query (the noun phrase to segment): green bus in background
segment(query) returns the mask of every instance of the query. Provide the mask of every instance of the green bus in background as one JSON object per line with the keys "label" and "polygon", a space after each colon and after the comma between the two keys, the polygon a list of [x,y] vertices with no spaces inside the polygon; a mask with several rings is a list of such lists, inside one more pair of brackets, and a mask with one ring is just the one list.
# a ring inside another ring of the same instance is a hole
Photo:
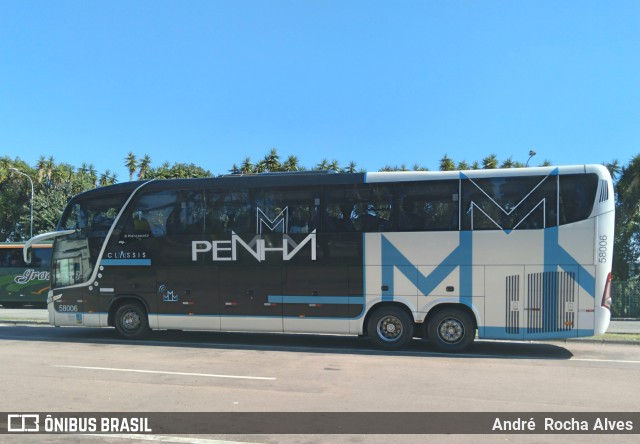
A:
{"label": "green bus in background", "polygon": [[31,264],[25,264],[23,257],[23,244],[17,243],[0,243],[0,304],[5,308],[16,308],[28,305],[40,307],[46,307],[47,292],[50,286],[49,281],[52,244],[45,244],[35,245],[33,251],[33,258]]}

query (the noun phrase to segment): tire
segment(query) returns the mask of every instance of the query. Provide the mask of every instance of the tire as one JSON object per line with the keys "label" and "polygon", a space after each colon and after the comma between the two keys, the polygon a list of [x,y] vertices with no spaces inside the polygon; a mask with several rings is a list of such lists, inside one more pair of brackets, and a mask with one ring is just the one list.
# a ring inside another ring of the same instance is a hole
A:
{"label": "tire", "polygon": [[22,308],[24,305],[23,303],[19,302],[1,302],[2,306],[6,309]]}
{"label": "tire", "polygon": [[473,321],[469,314],[463,310],[455,308],[447,308],[439,311],[429,320],[427,327],[428,336],[430,341],[439,349],[443,351],[452,352],[462,351],[469,347],[473,342],[475,338],[475,326]]}
{"label": "tire", "polygon": [[117,309],[115,316],[115,328],[119,335],[128,339],[139,339],[145,337],[150,331],[147,312],[139,303],[125,303]]}
{"label": "tire", "polygon": [[369,337],[373,344],[380,348],[387,350],[395,350],[403,348],[409,343],[413,336],[413,321],[405,311],[398,307],[390,306],[386,306],[375,310],[370,317],[367,324]]}

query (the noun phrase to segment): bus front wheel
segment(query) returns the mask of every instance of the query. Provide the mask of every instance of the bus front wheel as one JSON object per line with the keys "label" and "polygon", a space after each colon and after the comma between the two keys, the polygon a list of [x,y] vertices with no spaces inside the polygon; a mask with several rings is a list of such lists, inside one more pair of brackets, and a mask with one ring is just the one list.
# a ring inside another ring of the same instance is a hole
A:
{"label": "bus front wheel", "polygon": [[462,351],[471,345],[475,338],[475,327],[471,318],[465,311],[454,308],[447,308],[437,312],[428,322],[427,328],[429,340],[439,349],[443,351]]}
{"label": "bus front wheel", "polygon": [[413,336],[413,321],[405,311],[400,308],[391,306],[377,308],[368,320],[368,333],[371,340],[377,347],[390,350],[403,348],[409,343]]}
{"label": "bus front wheel", "polygon": [[149,331],[148,317],[145,309],[139,303],[125,303],[117,309],[115,316],[115,327],[118,333],[123,337],[129,339],[136,339],[144,337]]}

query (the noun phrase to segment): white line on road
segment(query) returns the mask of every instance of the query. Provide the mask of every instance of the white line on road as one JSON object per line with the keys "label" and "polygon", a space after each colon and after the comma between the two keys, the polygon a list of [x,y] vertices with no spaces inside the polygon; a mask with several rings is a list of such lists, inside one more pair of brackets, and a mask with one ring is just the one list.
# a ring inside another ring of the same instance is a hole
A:
{"label": "white line on road", "polygon": [[615,360],[599,359],[577,358],[572,358],[569,360],[574,361],[595,362],[619,363],[623,363],[640,364],[640,361],[628,360]]}
{"label": "white line on road", "polygon": [[197,438],[187,437],[181,437],[161,435],[145,435],[123,434],[87,434],[84,436],[93,437],[118,438],[122,439],[146,441],[158,442],[177,443],[200,444],[252,444],[252,443],[233,441],[226,441]]}
{"label": "white line on road", "polygon": [[276,378],[272,377],[245,376],[212,374],[176,372],[149,370],[129,369],[113,368],[95,367],[81,366],[59,365],[53,365],[53,367],[64,368],[69,368],[91,370],[97,370],[121,372],[143,373],[160,374],[187,376],[212,377],[217,378],[243,379],[256,380],[276,380]]}

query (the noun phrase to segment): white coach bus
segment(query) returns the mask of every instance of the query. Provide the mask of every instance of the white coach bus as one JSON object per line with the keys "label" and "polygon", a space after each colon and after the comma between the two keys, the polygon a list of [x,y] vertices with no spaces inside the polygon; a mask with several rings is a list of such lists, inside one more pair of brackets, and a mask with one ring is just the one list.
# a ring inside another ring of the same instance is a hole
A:
{"label": "white coach bus", "polygon": [[442,350],[457,351],[467,348],[476,338],[526,340],[602,335],[609,323],[611,265],[614,228],[614,203],[612,182],[608,171],[600,164],[501,170],[335,174],[312,172],[222,176],[217,178],[131,182],[91,190],[74,197],[66,207],[56,232],[35,237],[30,243],[55,237],[48,307],[52,325],[114,326],[123,337],[138,338],[156,329],[325,333],[367,335],[377,346],[388,349],[402,348],[414,337],[426,338]]}

